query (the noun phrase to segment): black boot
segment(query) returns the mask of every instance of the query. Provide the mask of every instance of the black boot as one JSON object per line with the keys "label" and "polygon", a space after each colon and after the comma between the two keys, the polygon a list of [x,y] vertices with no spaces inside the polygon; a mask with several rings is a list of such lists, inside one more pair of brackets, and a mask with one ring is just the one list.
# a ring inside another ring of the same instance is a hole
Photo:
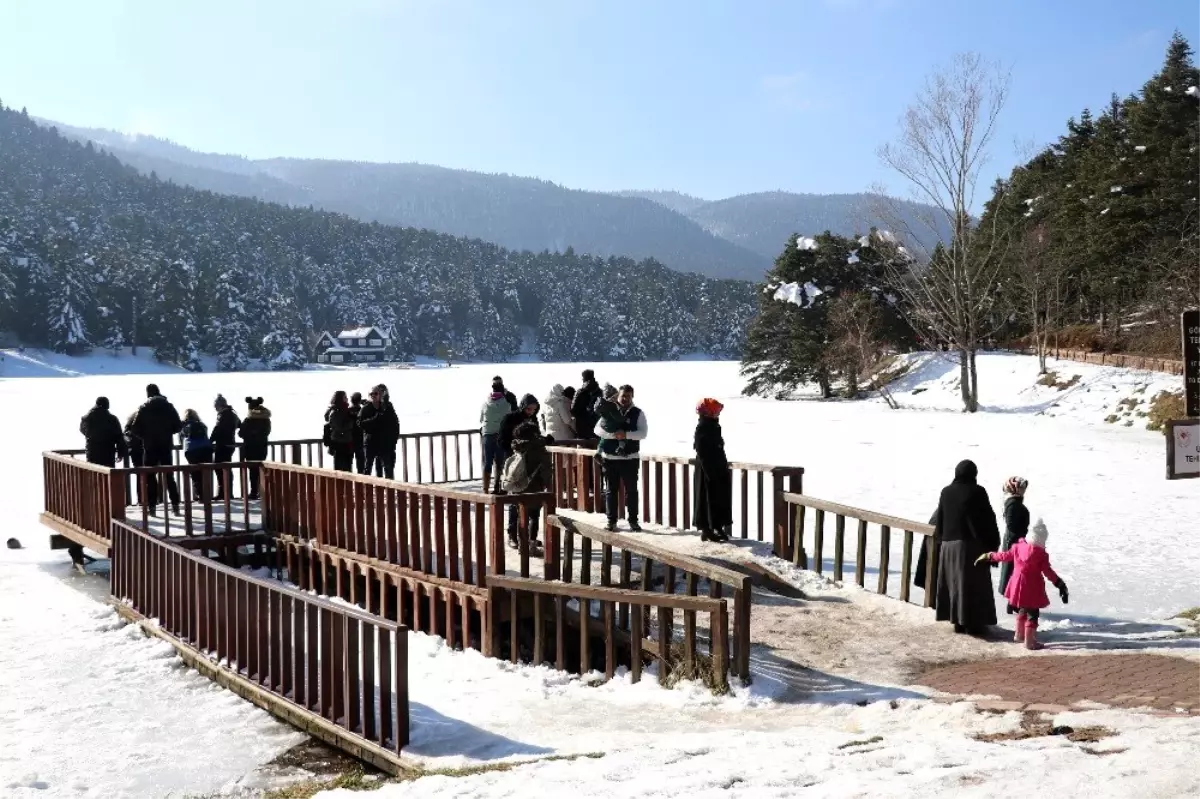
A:
{"label": "black boot", "polygon": [[605,530],[611,532],[615,532],[617,529],[617,525],[616,521],[609,520],[605,526]]}
{"label": "black boot", "polygon": [[640,525],[637,520],[630,520],[629,523],[629,528],[630,532],[642,532],[642,529]]}
{"label": "black boot", "polygon": [[701,530],[700,537],[703,542],[719,542],[720,538],[710,530]]}

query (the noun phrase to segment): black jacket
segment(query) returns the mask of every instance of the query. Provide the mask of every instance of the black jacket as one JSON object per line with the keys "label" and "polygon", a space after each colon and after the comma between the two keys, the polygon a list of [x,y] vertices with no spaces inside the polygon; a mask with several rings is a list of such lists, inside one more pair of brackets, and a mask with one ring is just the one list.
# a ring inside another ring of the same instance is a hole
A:
{"label": "black jacket", "polygon": [[1030,515],[1022,497],[1010,496],[1005,501],[1003,513],[1006,526],[1002,549],[1007,550],[1017,541],[1024,538],[1028,532],[1030,524]]}
{"label": "black jacket", "polygon": [[92,408],[82,418],[80,424],[80,432],[86,439],[85,449],[87,462],[108,466],[112,466],[127,455],[127,449],[120,421],[108,410],[97,406]]}
{"label": "black jacket", "polygon": [[364,447],[376,451],[395,450],[400,434],[398,417],[391,401],[383,400],[377,408],[373,403],[364,403],[359,415],[359,424],[363,433]]}
{"label": "black jacket", "polygon": [[222,448],[231,449],[237,446],[236,435],[241,425],[241,421],[232,407],[227,406],[218,412],[217,420],[210,434],[210,440],[215,448]]}
{"label": "black jacket", "polygon": [[509,390],[505,389],[503,392],[506,400],[513,411],[518,410],[518,403],[516,395]]}
{"label": "black jacket", "polygon": [[271,413],[267,408],[260,406],[249,409],[247,415],[241,422],[239,429],[239,434],[243,440],[242,451],[242,460],[257,461],[265,460],[269,449],[268,444],[271,431]]}
{"label": "black jacket", "polygon": [[525,408],[539,405],[534,395],[527,394],[522,399],[517,409],[505,417],[501,424],[498,440],[501,451],[508,453],[513,451],[514,434],[517,428],[525,422],[532,421],[536,422],[536,413],[531,416],[526,415]]}
{"label": "black jacket", "polygon": [[142,440],[145,450],[160,452],[168,451],[173,448],[176,436],[182,428],[182,421],[175,407],[161,394],[148,399],[139,408],[134,417],[132,424],[132,433]]}
{"label": "black jacket", "polygon": [[129,416],[123,428],[124,437],[131,462],[135,466],[141,466],[143,461],[144,447],[142,440],[133,433],[132,425],[136,416],[136,412]]}
{"label": "black jacket", "polygon": [[582,439],[588,439],[595,438],[594,430],[598,420],[594,407],[596,403],[602,396],[602,389],[595,380],[591,380],[579,388],[572,403],[571,412],[575,419],[576,435]]}
{"label": "black jacket", "polygon": [[696,456],[695,498],[693,518],[696,529],[711,531],[720,530],[732,523],[732,478],[725,450],[721,426],[717,419],[709,417],[699,417],[694,436],[694,445]]}
{"label": "black jacket", "polygon": [[323,442],[326,446],[335,446],[341,448],[352,447],[354,443],[357,420],[348,406],[330,406],[325,413],[325,422]]}
{"label": "black jacket", "polygon": [[986,490],[976,482],[977,470],[972,461],[963,461],[956,468],[954,481],[942,490],[934,520],[935,536],[939,542],[971,540],[977,541],[985,551],[997,551],[1000,545],[1000,536],[995,515]]}
{"label": "black jacket", "polygon": [[364,440],[362,428],[359,422],[362,408],[364,407],[361,402],[356,404],[352,402],[349,407],[349,411],[354,421],[354,427],[353,431],[354,437],[354,446],[357,451],[362,449]]}

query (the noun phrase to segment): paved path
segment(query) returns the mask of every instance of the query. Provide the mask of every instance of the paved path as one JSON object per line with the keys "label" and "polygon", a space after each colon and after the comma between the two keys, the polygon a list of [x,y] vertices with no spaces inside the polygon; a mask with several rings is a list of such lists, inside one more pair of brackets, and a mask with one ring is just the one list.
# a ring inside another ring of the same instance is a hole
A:
{"label": "paved path", "polygon": [[991,659],[931,668],[918,677],[917,683],[949,694],[1000,696],[1002,701],[982,704],[1004,710],[1025,708],[1055,711],[1086,702],[1125,708],[1150,708],[1158,711],[1200,713],[1200,662],[1166,655],[1136,653],[1132,654],[1054,655]]}

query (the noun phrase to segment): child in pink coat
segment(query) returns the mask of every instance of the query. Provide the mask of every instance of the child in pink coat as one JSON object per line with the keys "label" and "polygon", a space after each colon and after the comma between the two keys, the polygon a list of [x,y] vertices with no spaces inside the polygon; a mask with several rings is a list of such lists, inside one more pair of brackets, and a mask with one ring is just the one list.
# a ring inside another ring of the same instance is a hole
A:
{"label": "child in pink coat", "polygon": [[987,553],[979,557],[976,562],[1009,562],[1014,564],[1013,572],[1004,594],[1010,605],[1017,608],[1015,642],[1024,642],[1027,649],[1034,650],[1042,649],[1044,645],[1038,642],[1036,632],[1041,609],[1049,606],[1050,602],[1045,588],[1044,579],[1048,579],[1057,589],[1064,604],[1068,603],[1068,592],[1066,584],[1053,570],[1045,548],[1048,532],[1043,520],[1039,518],[1024,540],[1017,541],[1008,551]]}

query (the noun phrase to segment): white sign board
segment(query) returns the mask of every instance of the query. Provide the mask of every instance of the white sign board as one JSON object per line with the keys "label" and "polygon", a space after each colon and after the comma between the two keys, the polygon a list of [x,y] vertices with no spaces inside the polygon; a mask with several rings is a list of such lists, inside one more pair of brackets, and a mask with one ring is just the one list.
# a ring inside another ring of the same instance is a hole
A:
{"label": "white sign board", "polygon": [[1200,419],[1169,421],[1167,431],[1167,478],[1171,479],[1200,477]]}

